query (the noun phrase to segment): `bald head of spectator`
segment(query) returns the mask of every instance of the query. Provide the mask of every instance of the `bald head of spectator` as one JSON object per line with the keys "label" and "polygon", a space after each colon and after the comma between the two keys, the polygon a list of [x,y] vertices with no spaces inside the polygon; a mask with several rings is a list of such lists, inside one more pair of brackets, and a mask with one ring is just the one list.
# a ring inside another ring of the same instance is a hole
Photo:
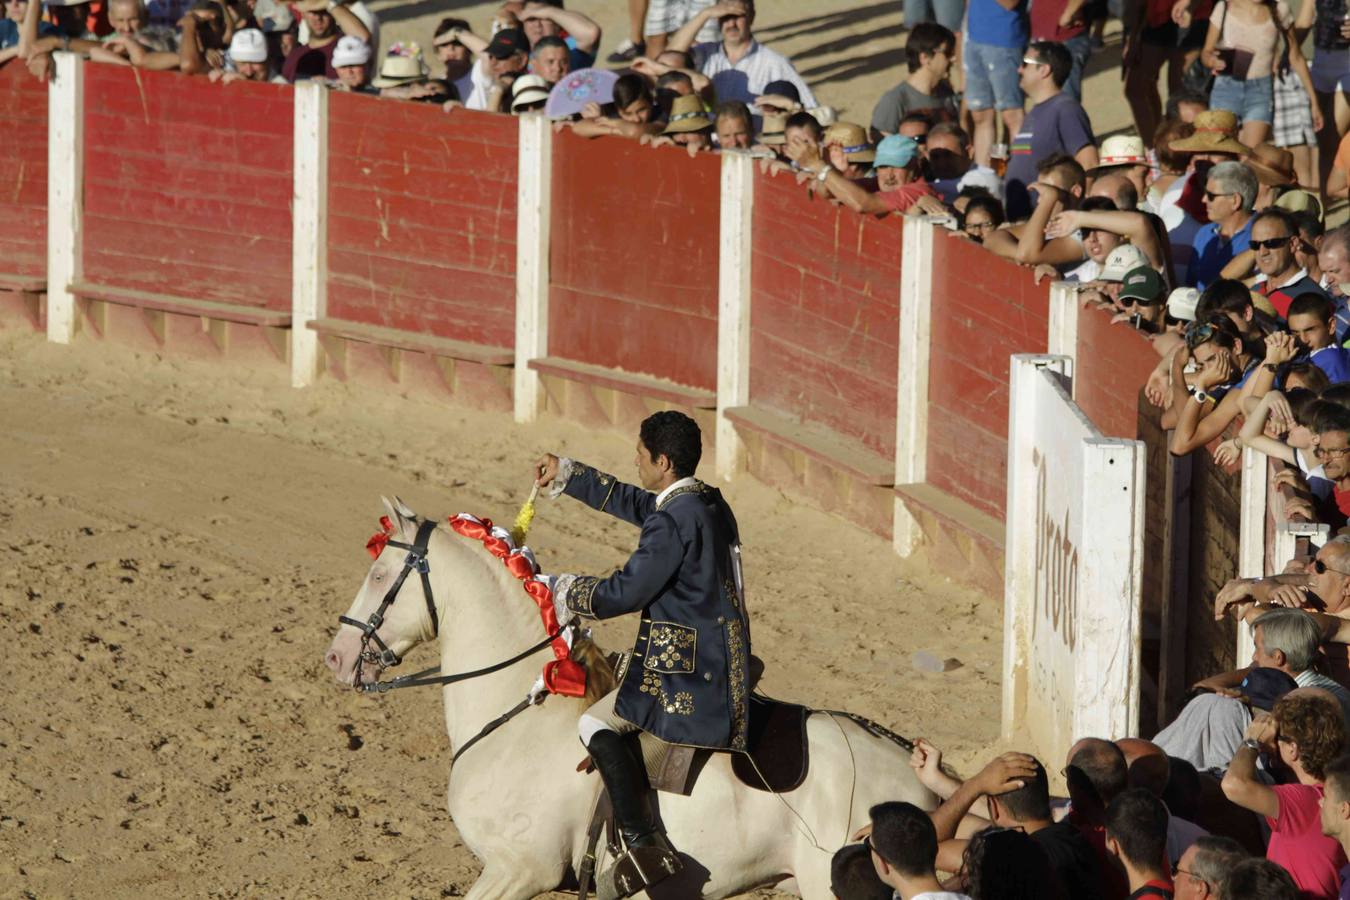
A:
{"label": "bald head of spectator", "polygon": [[1125,759],[1127,767],[1127,780],[1129,787],[1147,790],[1152,795],[1161,799],[1169,777],[1169,764],[1167,756],[1160,747],[1149,741],[1136,738],[1125,738],[1115,742]]}
{"label": "bald head of spectator", "polygon": [[752,115],[747,105],[739,101],[727,101],[717,105],[714,111],[715,129],[720,147],[724,149],[748,149],[753,145],[755,134]]}
{"label": "bald head of spectator", "polygon": [[1299,893],[1291,876],[1283,867],[1265,858],[1250,858],[1238,862],[1224,877],[1219,895],[1224,900],[1299,900]]}
{"label": "bald head of spectator", "polygon": [[1100,824],[1108,803],[1128,787],[1128,768],[1124,755],[1115,744],[1099,738],[1084,738],[1070,748],[1067,764],[1066,777],[1076,817],[1086,818],[1087,824]]}
{"label": "bald head of spectator", "polygon": [[847,844],[834,854],[831,864],[831,892],[836,900],[893,900],[893,889],[879,878],[873,863],[871,851],[866,844]]}
{"label": "bald head of spectator", "polygon": [[1318,253],[1318,261],[1328,288],[1332,294],[1339,296],[1350,296],[1350,225],[1343,225],[1326,233],[1323,237]]}
{"label": "bald head of spectator", "polygon": [[1131,179],[1125,174],[1113,171],[1098,177],[1094,180],[1091,188],[1088,193],[1088,197],[1102,197],[1110,199],[1115,205],[1116,209],[1129,211],[1137,208],[1139,195],[1137,188]]}
{"label": "bald head of spectator", "polygon": [[661,65],[676,69],[690,70],[694,68],[694,63],[690,54],[686,51],[673,50],[667,49],[660,53],[656,60]]}
{"label": "bald head of spectator", "polygon": [[561,38],[552,35],[542,37],[533,43],[530,54],[532,71],[551,85],[557,83],[568,73],[570,65],[569,48]]}
{"label": "bald head of spectator", "polygon": [[148,14],[143,0],[111,0],[108,4],[108,19],[109,23],[117,34],[129,37],[133,37],[149,23]]}
{"label": "bald head of spectator", "polygon": [[1229,837],[1206,835],[1199,838],[1184,852],[1175,869],[1174,886],[1174,900],[1217,900],[1221,883],[1226,873],[1234,866],[1249,856],[1245,849],[1235,840]]}
{"label": "bald head of spectator", "polygon": [[1109,802],[1106,813],[1105,828],[1107,849],[1121,864],[1126,871],[1131,891],[1137,890],[1151,880],[1167,880],[1166,849],[1168,814],[1160,799],[1143,789],[1131,787]]}

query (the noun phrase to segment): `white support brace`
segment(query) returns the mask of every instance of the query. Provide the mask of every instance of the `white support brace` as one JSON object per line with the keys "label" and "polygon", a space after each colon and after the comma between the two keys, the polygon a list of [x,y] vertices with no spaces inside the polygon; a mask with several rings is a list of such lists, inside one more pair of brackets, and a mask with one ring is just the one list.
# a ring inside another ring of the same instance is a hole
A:
{"label": "white support brace", "polygon": [[[906,217],[904,222],[900,299],[895,468],[895,485],[917,484],[926,481],[928,442],[928,400],[933,276],[932,267],[935,226],[923,217]],[[919,547],[923,537],[921,527],[900,498],[895,497],[893,514],[893,546],[899,556],[908,557]]]}
{"label": "white support brace", "polygon": [[534,421],[542,406],[544,393],[539,374],[528,366],[530,360],[545,357],[548,353],[550,261],[552,146],[552,124],[542,113],[519,116],[516,261],[515,357],[513,378],[514,419],[521,423]]}
{"label": "white support brace", "polygon": [[[1269,463],[1266,456],[1250,448],[1243,448],[1241,460],[1240,500],[1238,577],[1259,578],[1266,575],[1266,549],[1267,503],[1269,495]],[[1239,622],[1236,635],[1236,663],[1240,668],[1252,658],[1254,647],[1251,630]]]}
{"label": "white support brace", "polygon": [[717,476],[724,479],[731,479],[744,465],[745,446],[734,424],[724,414],[728,408],[744,406],[749,403],[750,353],[750,323],[752,272],[752,232],[755,159],[745,154],[723,153],[721,167],[719,249],[717,417],[715,439]]}
{"label": "white support brace", "polygon": [[317,82],[305,81],[296,84],[294,90],[294,165],[291,356],[293,387],[304,387],[312,384],[320,372],[321,352],[317,332],[307,327],[307,323],[325,316],[327,295],[328,119],[328,89]]}
{"label": "white support brace", "polygon": [[1078,329],[1078,320],[1080,308],[1076,286],[1070,282],[1056,281],[1050,286],[1049,301],[1048,342],[1047,353],[1054,355],[1065,355],[1076,360]]}
{"label": "white support brace", "polygon": [[77,325],[76,299],[69,287],[82,276],[82,243],[84,144],[84,61],[80,54],[57,51],[55,55],[55,75],[49,83],[48,121],[47,333],[49,341],[66,344],[73,340]]}

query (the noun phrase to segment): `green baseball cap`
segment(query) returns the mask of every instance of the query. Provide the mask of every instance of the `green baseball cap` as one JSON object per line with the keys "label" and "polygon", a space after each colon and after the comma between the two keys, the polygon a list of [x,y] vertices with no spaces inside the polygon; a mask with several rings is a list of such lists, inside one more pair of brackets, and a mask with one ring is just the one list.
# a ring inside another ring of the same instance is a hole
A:
{"label": "green baseball cap", "polygon": [[1165,285],[1160,274],[1150,266],[1139,266],[1126,273],[1118,296],[1122,299],[1131,298],[1146,305],[1151,305],[1162,301]]}

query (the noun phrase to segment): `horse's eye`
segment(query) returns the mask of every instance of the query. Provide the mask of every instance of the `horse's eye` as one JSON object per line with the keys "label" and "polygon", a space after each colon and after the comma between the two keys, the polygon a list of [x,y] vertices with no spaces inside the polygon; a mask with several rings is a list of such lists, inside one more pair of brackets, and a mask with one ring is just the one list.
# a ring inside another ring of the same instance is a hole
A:
{"label": "horse's eye", "polygon": [[375,570],[372,574],[372,580],[375,582],[381,582],[384,577],[384,573],[380,570]]}

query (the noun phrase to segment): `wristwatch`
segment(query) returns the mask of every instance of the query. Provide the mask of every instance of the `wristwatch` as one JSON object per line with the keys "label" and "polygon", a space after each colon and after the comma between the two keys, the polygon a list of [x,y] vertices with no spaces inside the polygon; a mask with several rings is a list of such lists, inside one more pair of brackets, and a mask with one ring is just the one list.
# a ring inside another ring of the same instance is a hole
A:
{"label": "wristwatch", "polygon": [[1251,738],[1247,738],[1242,741],[1242,746],[1253,750],[1259,753],[1261,749],[1260,743]]}
{"label": "wristwatch", "polygon": [[823,166],[820,172],[815,177],[819,182],[823,183],[827,180],[828,176],[832,170],[831,166],[827,164],[828,165]]}
{"label": "wristwatch", "polygon": [[1196,401],[1202,404],[1206,403],[1211,399],[1209,394],[1204,389],[1199,389],[1194,392],[1193,396]]}
{"label": "wristwatch", "polygon": [[1263,368],[1272,373],[1278,373],[1278,366],[1273,363],[1264,363]]}

